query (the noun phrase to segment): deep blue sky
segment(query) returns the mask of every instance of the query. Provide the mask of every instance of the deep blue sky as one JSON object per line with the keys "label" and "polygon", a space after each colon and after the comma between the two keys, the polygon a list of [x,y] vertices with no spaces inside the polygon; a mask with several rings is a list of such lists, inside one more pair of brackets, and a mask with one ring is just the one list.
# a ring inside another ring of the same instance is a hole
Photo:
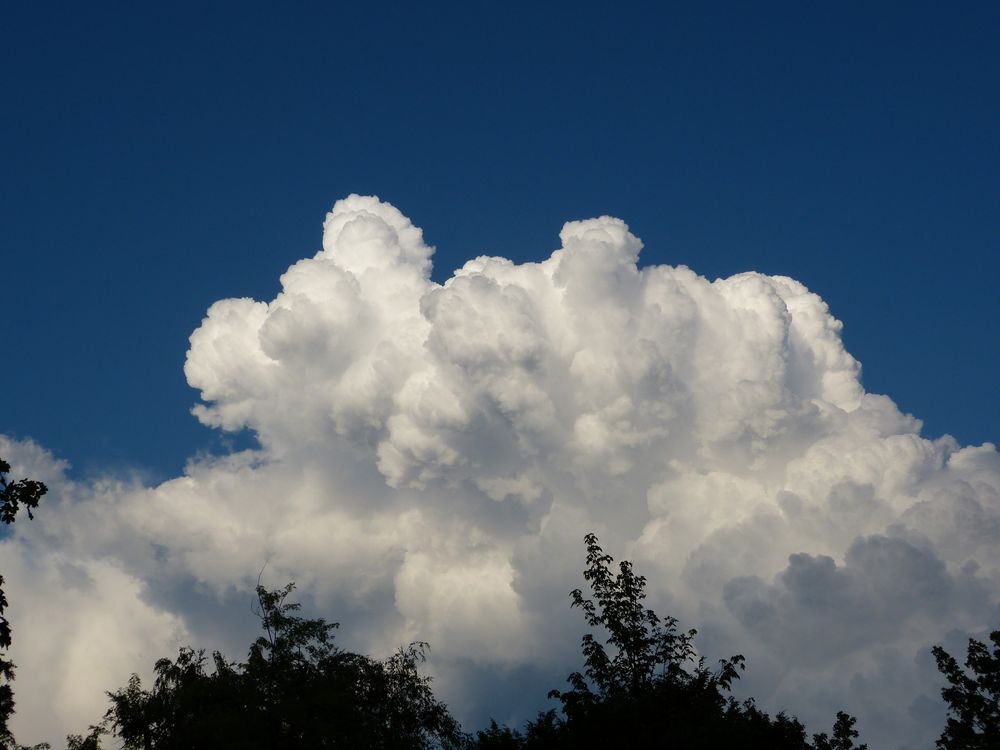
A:
{"label": "deep blue sky", "polygon": [[348,192],[374,193],[400,207],[437,247],[436,279],[477,253],[539,260],[555,247],[562,221],[607,213],[623,217],[646,244],[644,263],[684,263],[710,278],[750,270],[792,275],[822,295],[844,324],[847,347],[865,365],[865,385],[925,420],[925,435],[954,434],[962,443],[1000,439],[998,245],[1000,237],[1000,3],[711,3],[676,5],[460,3],[8,3],[0,25],[3,110],[0,119],[0,245],[3,285],[2,433],[35,438],[86,473],[137,466],[156,479],[174,475],[195,451],[224,447],[187,412],[197,397],[181,373],[188,338],[212,301],[229,296],[273,297],[281,271],[319,248],[324,211]]}

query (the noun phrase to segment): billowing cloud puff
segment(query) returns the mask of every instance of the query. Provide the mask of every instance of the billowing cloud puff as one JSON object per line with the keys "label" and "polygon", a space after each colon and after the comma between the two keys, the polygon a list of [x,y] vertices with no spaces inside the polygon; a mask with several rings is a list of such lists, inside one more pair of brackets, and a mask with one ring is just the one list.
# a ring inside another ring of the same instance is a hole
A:
{"label": "billowing cloud puff", "polygon": [[[767,708],[788,708],[820,731],[840,707],[857,714],[867,737],[881,747],[926,746],[944,717],[928,646],[963,633],[980,633],[1000,621],[1000,459],[992,445],[961,448],[950,436],[932,441],[886,397],[866,393],[825,302],[793,279],[748,273],[711,282],[685,267],[638,267],[641,243],[618,218],[603,217],[564,225],[560,248],[544,261],[519,265],[494,256],[472,259],[442,285],[430,280],[431,250],[405,215],[377,198],[350,196],[328,214],[320,253],[289,268],[275,300],[230,299],[215,303],[192,338],[184,372],[203,400],[194,413],[207,426],[255,432],[261,450],[192,462],[183,476],[152,488],[121,481],[82,485],[66,481],[52,460],[30,444],[0,444],[30,472],[50,474],[58,501],[0,545],[0,561],[23,586],[13,593],[22,731],[34,735],[50,731],[31,695],[65,693],[73,730],[100,716],[102,690],[122,683],[121,672],[142,668],[181,639],[239,647],[230,626],[263,564],[274,583],[295,580],[321,610],[344,623],[342,639],[350,646],[380,653],[413,639],[431,641],[441,696],[466,717],[533,712],[573,664],[583,624],[568,607],[567,591],[580,584],[583,533],[596,531],[607,549],[648,575],[652,605],[703,631],[699,645],[711,658],[741,651],[750,659],[745,687]],[[117,661],[98,673],[75,661],[95,631],[120,647]],[[477,699],[484,680],[531,683],[518,700]],[[54,606],[65,612],[56,634],[26,626]],[[54,637],[62,650],[48,653],[40,643]],[[109,606],[128,617],[100,619]]]}

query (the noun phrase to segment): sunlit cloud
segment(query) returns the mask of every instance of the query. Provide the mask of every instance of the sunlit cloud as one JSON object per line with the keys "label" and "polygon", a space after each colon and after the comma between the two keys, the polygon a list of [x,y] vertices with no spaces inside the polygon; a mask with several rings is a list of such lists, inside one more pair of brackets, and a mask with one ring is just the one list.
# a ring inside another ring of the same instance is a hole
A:
{"label": "sunlit cloud", "polygon": [[940,706],[926,648],[956,632],[979,633],[996,623],[1000,560],[1000,460],[992,444],[973,448],[920,436],[920,422],[861,386],[859,364],[843,347],[841,327],[822,299],[791,278],[748,273],[712,282],[685,267],[638,265],[642,244],[619,218],[603,217],[565,224],[558,249],[538,264],[475,257],[441,285],[430,280],[431,249],[403,213],[374,197],[349,196],[328,213],[321,252],[290,267],[275,300],[228,299],[216,302],[192,337],[184,372],[202,399],[193,412],[206,426],[255,432],[261,449],[191,462],[184,475],[155,487],[126,482],[73,483],[57,460],[32,443],[1,441],[0,455],[53,487],[49,504],[0,544],[0,567],[9,578],[18,673],[16,731],[31,742],[82,729],[104,713],[104,693],[189,638],[237,650],[242,643],[198,609],[207,598],[233,608],[264,566],[274,584],[292,580],[343,628],[345,643],[381,654],[414,639],[430,641],[442,699],[470,715],[509,715],[510,705],[469,706],[469,684],[527,666],[551,677],[526,704],[537,709],[573,661],[582,624],[568,608],[567,590],[579,585],[584,532],[596,531],[607,550],[633,561],[648,577],[653,606],[703,631],[699,644],[712,658],[742,651],[749,659],[747,687],[766,708],[788,708],[818,731],[843,707],[877,745],[924,744],[940,727],[915,721],[913,706]]}

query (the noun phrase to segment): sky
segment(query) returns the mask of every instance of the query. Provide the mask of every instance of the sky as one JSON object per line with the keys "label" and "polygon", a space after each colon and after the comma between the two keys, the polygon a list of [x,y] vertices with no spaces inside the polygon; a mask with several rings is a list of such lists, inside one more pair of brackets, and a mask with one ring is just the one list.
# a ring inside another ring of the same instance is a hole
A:
{"label": "sky", "polygon": [[[356,631],[357,645],[379,650],[410,636],[449,645],[435,664],[438,684],[468,718],[523,716],[525,685],[543,697],[576,647],[537,633],[544,622],[583,627],[562,611],[582,563],[582,533],[596,529],[617,557],[630,556],[660,580],[653,595],[702,630],[706,648],[747,650],[749,688],[779,706],[831,717],[846,696],[868,696],[855,710],[883,746],[922,746],[940,712],[933,688],[913,690],[934,671],[921,647],[997,625],[999,484],[996,452],[997,382],[998,99],[997,8],[991,4],[702,5],[698,6],[464,3],[460,5],[174,4],[167,8],[108,3],[12,6],[0,27],[4,94],[0,235],[5,274],[4,457],[53,486],[51,509],[3,544],[0,559],[25,623],[63,607],[79,613],[58,654],[27,642],[16,662],[48,668],[46,694],[63,696],[59,725],[77,731],[97,717],[92,698],[182,641],[225,639],[239,652],[241,597],[265,560]],[[89,665],[87,633],[126,646],[85,685],[69,664]],[[29,698],[28,668],[18,681],[25,732],[48,726]],[[820,591],[826,606],[864,615],[825,624],[811,605]],[[133,614],[127,633],[107,613],[124,606]]]}

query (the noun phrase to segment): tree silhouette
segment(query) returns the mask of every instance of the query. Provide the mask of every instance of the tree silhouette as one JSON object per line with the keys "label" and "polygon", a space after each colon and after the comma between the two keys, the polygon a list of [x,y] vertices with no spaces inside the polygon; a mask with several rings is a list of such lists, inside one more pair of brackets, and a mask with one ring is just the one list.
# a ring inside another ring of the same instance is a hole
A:
{"label": "tree silhouette", "polygon": [[[9,463],[0,458],[0,521],[7,525],[14,523],[21,506],[25,508],[29,519],[33,519],[33,511],[47,491],[47,487],[41,482],[29,479],[9,481],[7,475],[11,469]],[[9,728],[9,721],[14,711],[13,689],[10,683],[14,680],[15,664],[5,656],[0,656],[0,675],[4,680],[4,684],[0,685],[0,745],[9,746],[15,742]],[[10,624],[5,614],[8,604],[3,588],[4,580],[0,574],[0,650],[7,651],[12,643],[12,633]]]}
{"label": "tree silhouette", "polygon": [[694,643],[696,630],[680,631],[675,617],[661,617],[644,605],[646,578],[635,573],[631,562],[623,561],[613,570],[613,558],[602,550],[594,533],[584,537],[587,552],[584,576],[592,591],[589,598],[579,588],[571,592],[572,606],[580,608],[591,631],[582,637],[583,670],[569,674],[570,690],[548,693],[561,702],[561,716],[555,711],[542,712],[520,732],[494,723],[471,739],[468,747],[483,750],[538,750],[582,748],[635,747],[704,750],[729,747],[754,750],[854,750],[854,718],[839,712],[832,742],[825,734],[815,735],[816,745],[808,743],[804,726],[797,720],[781,712],[772,718],[751,700],[740,702],[726,695],[744,667],[744,658],[738,654],[718,661],[716,667],[708,668],[705,657],[698,657]]}
{"label": "tree silhouette", "polygon": [[858,731],[853,728],[857,720],[843,711],[839,711],[834,725],[832,739],[824,733],[814,735],[814,750],[867,750],[867,743],[856,747],[853,740],[859,736]]}
{"label": "tree silhouette", "polygon": [[989,638],[993,645],[992,652],[986,643],[970,638],[964,669],[958,664],[957,660],[940,646],[935,646],[932,650],[939,670],[949,682],[948,686],[942,689],[942,696],[947,703],[949,714],[944,731],[936,743],[939,750],[983,750],[1000,748],[1000,630],[991,633]]}
{"label": "tree silhouette", "polygon": [[[584,579],[590,583],[591,599],[578,589],[571,592],[572,606],[582,609],[587,624],[595,630],[583,636],[581,643],[585,669],[567,677],[572,689],[548,694],[561,702],[564,716],[562,747],[632,746],[705,748],[734,745],[802,748],[805,744],[802,726],[781,717],[776,730],[774,721],[750,703],[740,704],[724,696],[745,665],[741,654],[719,660],[715,669],[708,668],[705,657],[698,657],[694,646],[695,630],[679,631],[675,617],[661,617],[644,605],[646,577],[636,574],[630,561],[619,562],[617,572],[612,570],[613,557],[603,551],[594,533],[584,537],[587,552]],[[777,744],[785,734],[792,744]]]}
{"label": "tree silhouette", "polygon": [[415,642],[384,661],[338,649],[332,639],[338,624],[299,616],[299,604],[286,601],[294,585],[271,591],[257,585],[257,595],[263,635],[250,646],[246,663],[230,663],[218,652],[213,653],[211,673],[204,652],[183,647],[175,660],[161,659],[156,664],[152,690],[145,690],[136,674],[121,690],[109,693],[112,704],[104,721],[121,740],[125,750],[160,750],[213,748],[280,748],[290,750],[321,748],[373,748],[422,750],[438,747],[458,747],[465,741],[458,724],[434,697],[427,678],[418,673],[427,645]]}
{"label": "tree silhouette", "polygon": [[[677,620],[672,617],[661,618],[652,610],[644,607],[646,578],[635,574],[630,561],[621,561],[618,574],[612,574],[610,566],[614,559],[602,550],[595,535],[591,533],[584,538],[587,548],[587,566],[583,576],[590,584],[595,599],[586,599],[579,588],[571,592],[572,606],[582,608],[587,624],[607,632],[607,646],[591,633],[583,636],[582,643],[586,676],[576,671],[568,679],[574,689],[565,693],[553,690],[549,696],[558,698],[572,711],[575,704],[590,704],[596,697],[607,700],[622,696],[639,696],[661,684],[681,683],[691,676],[684,668],[695,656],[693,641],[697,631],[677,632]],[[720,662],[719,672],[713,678],[721,688],[728,689],[743,667],[744,657],[736,655]],[[596,696],[591,687],[592,683],[597,689]]]}
{"label": "tree silhouette", "polygon": [[[809,743],[803,724],[782,712],[772,717],[751,700],[739,701],[727,694],[745,666],[742,656],[733,655],[710,668],[694,648],[695,630],[679,631],[677,619],[660,616],[644,605],[646,581],[626,560],[618,564],[601,549],[596,535],[587,534],[585,580],[590,584],[590,597],[578,589],[571,592],[572,606],[580,609],[591,631],[582,636],[583,669],[569,674],[570,690],[549,692],[561,709],[542,711],[520,731],[496,723],[467,736],[431,691],[429,679],[419,674],[427,646],[417,642],[382,661],[340,649],[333,643],[338,624],[300,616],[300,605],[287,601],[294,584],[270,591],[258,584],[256,612],[264,632],[250,645],[245,663],[230,662],[216,651],[209,660],[204,652],[182,647],[176,659],[159,659],[151,688],[147,690],[135,674],[123,688],[108,694],[112,702],[103,723],[86,734],[67,737],[69,750],[100,750],[102,733],[113,732],[124,750],[180,750],[369,748],[391,750],[559,750],[622,747],[704,750],[737,747],[743,750],[867,750],[865,745],[856,746],[855,718],[839,711],[831,736],[820,732]],[[977,646],[974,668],[991,675],[995,708],[997,657],[984,661]],[[985,744],[944,747],[997,747]]]}

